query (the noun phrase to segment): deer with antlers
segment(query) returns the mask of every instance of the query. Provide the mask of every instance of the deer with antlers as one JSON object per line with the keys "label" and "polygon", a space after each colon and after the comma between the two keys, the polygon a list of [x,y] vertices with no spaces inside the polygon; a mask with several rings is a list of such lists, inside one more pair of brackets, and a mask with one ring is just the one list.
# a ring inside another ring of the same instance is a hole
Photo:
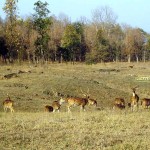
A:
{"label": "deer with antlers", "polygon": [[87,105],[88,101],[86,98],[72,97],[66,98],[62,98],[61,96],[60,102],[61,104],[65,102],[67,103],[68,112],[71,112],[70,108],[73,106],[80,106],[80,110],[82,111],[83,109],[85,112],[85,106]]}
{"label": "deer with antlers", "polygon": [[11,100],[9,96],[8,97],[7,99],[3,101],[3,104],[4,112],[7,112],[8,109],[12,112],[10,113],[14,112],[14,108],[13,107],[14,101]]}
{"label": "deer with antlers", "polygon": [[136,93],[136,89],[139,87],[137,86],[133,88],[131,88],[133,92],[130,100],[131,107],[131,111],[134,111],[136,107],[138,110],[139,106],[139,97]]}
{"label": "deer with antlers", "polygon": [[[71,112],[70,108],[73,106],[80,106],[80,110],[83,111],[81,110],[85,111],[85,106],[88,105],[92,105],[97,106],[97,101],[93,99],[90,99],[89,94],[87,94],[83,93],[83,92],[80,88],[81,91],[85,97],[85,98],[74,97],[62,98],[60,100],[60,104],[64,103],[65,101],[67,103],[68,111],[69,112]],[[89,92],[89,89],[88,90]]]}

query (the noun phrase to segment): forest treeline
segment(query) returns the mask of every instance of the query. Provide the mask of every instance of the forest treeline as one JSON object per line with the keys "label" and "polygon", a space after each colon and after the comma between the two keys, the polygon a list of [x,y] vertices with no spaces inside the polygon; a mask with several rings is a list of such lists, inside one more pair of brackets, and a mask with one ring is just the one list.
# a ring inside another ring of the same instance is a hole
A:
{"label": "forest treeline", "polygon": [[128,25],[121,25],[117,23],[117,16],[113,12],[113,11],[110,7],[106,6],[101,7],[93,10],[92,14],[92,18],[93,19],[89,20],[85,17],[81,17],[77,22],[71,22],[68,16],[64,14],[62,14],[57,17],[51,14],[50,10],[48,8],[48,3],[46,2],[37,1],[33,6],[34,14],[25,18],[21,18],[18,14],[18,10],[19,10],[17,6],[18,0],[6,0],[3,9],[6,15],[5,19],[0,18],[0,49],[1,61],[5,63],[12,63],[16,61],[20,62],[25,61],[36,63],[40,62],[44,63],[48,61],[57,62],[85,62],[89,64],[94,63],[102,62],[123,61],[150,61],[150,35],[140,28],[134,28]]}

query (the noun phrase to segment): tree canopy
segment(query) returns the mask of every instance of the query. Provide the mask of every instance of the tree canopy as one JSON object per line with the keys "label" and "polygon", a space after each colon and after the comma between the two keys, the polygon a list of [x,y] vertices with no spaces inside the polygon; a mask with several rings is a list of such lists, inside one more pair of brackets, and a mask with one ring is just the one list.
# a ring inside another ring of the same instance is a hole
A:
{"label": "tree canopy", "polygon": [[19,10],[17,4],[19,0],[6,0],[5,4],[3,9],[6,14],[6,18],[4,20],[0,19],[0,50],[1,60],[5,62],[23,61],[27,61],[35,63],[51,61],[59,61],[57,62],[69,61],[73,62],[77,61],[91,63],[107,62],[116,61],[148,61],[150,58],[150,35],[140,28],[134,28],[128,25],[121,25],[117,23],[117,16],[110,7],[106,6],[95,9],[92,13],[92,20],[88,20],[87,18],[83,17],[79,20],[75,22],[71,22],[68,16],[64,14],[59,15],[58,17],[54,15],[50,15],[50,11],[48,8],[48,3],[38,0],[34,5],[34,14],[25,18],[21,18],[18,14],[19,14]]}

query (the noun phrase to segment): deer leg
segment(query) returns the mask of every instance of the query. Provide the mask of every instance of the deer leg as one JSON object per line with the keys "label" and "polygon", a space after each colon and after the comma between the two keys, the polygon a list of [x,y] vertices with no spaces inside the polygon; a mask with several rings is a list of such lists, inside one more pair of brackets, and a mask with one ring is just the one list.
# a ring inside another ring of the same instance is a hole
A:
{"label": "deer leg", "polygon": [[5,106],[4,108],[4,112],[7,112],[7,108]]}
{"label": "deer leg", "polygon": [[82,105],[80,109],[82,112],[82,110],[85,111],[84,105],[83,107]]}
{"label": "deer leg", "polygon": [[10,107],[11,113],[15,111],[13,110],[15,109],[11,108]]}
{"label": "deer leg", "polygon": [[71,112],[70,107],[69,105],[68,108],[68,112]]}

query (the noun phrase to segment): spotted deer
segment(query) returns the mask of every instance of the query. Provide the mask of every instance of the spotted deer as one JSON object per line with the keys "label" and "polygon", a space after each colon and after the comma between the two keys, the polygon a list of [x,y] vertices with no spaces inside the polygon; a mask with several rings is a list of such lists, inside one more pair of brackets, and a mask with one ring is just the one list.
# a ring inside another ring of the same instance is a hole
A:
{"label": "spotted deer", "polygon": [[83,109],[85,112],[85,106],[86,106],[88,102],[87,98],[72,97],[64,98],[61,97],[60,101],[60,105],[61,104],[65,102],[67,103],[68,112],[71,112],[71,109],[70,108],[74,106],[80,106],[80,110],[82,111]]}
{"label": "spotted deer", "polygon": [[139,97],[136,93],[136,88],[139,86],[135,86],[137,87],[131,88],[133,92],[131,97],[130,100],[131,107],[131,111],[133,111],[137,108],[138,111],[139,105]]}
{"label": "spotted deer", "polygon": [[53,101],[52,105],[53,109],[53,111],[54,113],[57,109],[58,113],[60,111],[60,107],[61,107],[60,101]]}
{"label": "spotted deer", "polygon": [[144,98],[141,100],[141,104],[143,108],[148,109],[150,105],[150,98]]}
{"label": "spotted deer", "polygon": [[84,97],[87,98],[88,102],[88,106],[92,105],[96,107],[97,107],[97,101],[94,99],[90,98],[89,89],[87,89],[87,92],[83,92],[83,91],[80,87],[80,90]]}
{"label": "spotted deer", "polygon": [[7,99],[3,101],[3,104],[4,112],[7,112],[8,108],[11,112],[12,114],[14,112],[14,108],[13,107],[14,101],[11,100],[9,96],[8,97]]}
{"label": "spotted deer", "polygon": [[115,98],[113,105],[113,109],[117,108],[121,109],[125,109],[125,102],[124,98]]}

